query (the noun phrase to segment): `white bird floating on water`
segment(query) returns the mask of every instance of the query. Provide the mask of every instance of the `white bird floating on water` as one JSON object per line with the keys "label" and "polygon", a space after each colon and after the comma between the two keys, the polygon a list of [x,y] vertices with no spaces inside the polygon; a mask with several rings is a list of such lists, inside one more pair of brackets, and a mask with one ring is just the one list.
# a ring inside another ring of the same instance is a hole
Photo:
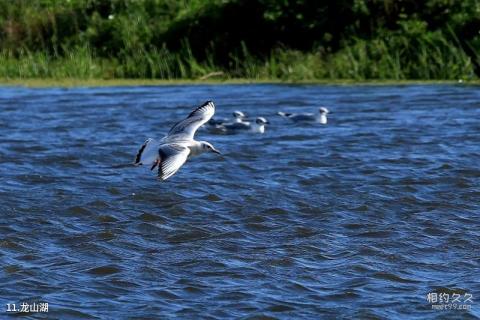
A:
{"label": "white bird floating on water", "polygon": [[223,124],[215,126],[215,130],[227,133],[234,133],[244,131],[252,132],[257,133],[265,133],[265,125],[270,123],[263,117],[257,117],[255,122],[236,122]]}
{"label": "white bird floating on water", "polygon": [[283,117],[291,120],[295,122],[316,122],[322,124],[327,124],[327,115],[330,111],[328,109],[324,107],[320,107],[319,110],[320,111],[316,114],[310,113],[292,113],[278,112],[277,114]]}
{"label": "white bird floating on water", "polygon": [[215,114],[215,107],[213,101],[207,101],[199,107],[192,111],[187,118],[177,123],[173,126],[165,137],[158,141],[150,138],[142,145],[136,155],[134,165],[138,166],[143,165],[149,165],[151,170],[158,168],[158,177],[162,180],[166,180],[178,171],[188,158],[207,152],[221,153],[208,142],[194,140],[194,136],[198,128],[208,121]]}
{"label": "white bird floating on water", "polygon": [[[232,120],[230,119],[225,118],[221,119],[216,119],[212,118],[206,123],[211,126],[221,125],[232,122]],[[233,122],[238,123],[243,121],[246,117],[245,113],[244,113],[241,111],[235,110],[233,113],[233,118],[234,116]]]}

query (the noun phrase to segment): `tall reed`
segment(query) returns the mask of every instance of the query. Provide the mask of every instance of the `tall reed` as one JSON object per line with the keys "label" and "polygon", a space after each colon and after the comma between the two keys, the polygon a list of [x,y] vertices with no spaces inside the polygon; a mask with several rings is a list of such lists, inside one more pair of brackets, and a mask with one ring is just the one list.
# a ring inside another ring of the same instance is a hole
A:
{"label": "tall reed", "polygon": [[273,49],[267,57],[259,57],[252,54],[243,42],[240,50],[230,54],[227,65],[215,63],[214,50],[206,51],[206,57],[200,61],[193,53],[186,40],[179,51],[173,52],[164,47],[139,48],[125,52],[118,57],[98,57],[89,46],[70,48],[62,48],[62,54],[49,54],[43,51],[34,51],[20,50],[16,53],[6,51],[0,52],[0,78],[74,78],[87,79],[96,78],[197,79],[212,73],[219,73],[224,78],[244,78],[256,80],[280,80],[295,81],[325,79],[351,79],[355,80],[376,79],[402,80],[407,79],[475,79],[472,62],[462,49],[442,34],[438,33],[417,39],[412,44],[412,40],[400,35],[391,35],[367,41],[358,39],[337,52],[328,54],[320,49],[309,52],[303,52],[281,48]]}

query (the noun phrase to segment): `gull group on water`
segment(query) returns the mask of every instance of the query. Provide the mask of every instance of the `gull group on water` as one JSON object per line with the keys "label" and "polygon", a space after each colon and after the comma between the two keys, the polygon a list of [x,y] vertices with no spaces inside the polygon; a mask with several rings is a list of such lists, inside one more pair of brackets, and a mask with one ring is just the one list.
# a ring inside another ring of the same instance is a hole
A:
{"label": "gull group on water", "polygon": [[[207,123],[209,126],[214,127],[218,125],[221,125],[226,124],[232,122],[232,120],[230,119],[225,118],[221,119],[216,119],[212,117]],[[233,115],[233,122],[237,123],[242,122],[245,118],[246,120],[246,114],[241,111],[235,110],[232,115]]]}
{"label": "gull group on water", "polygon": [[227,123],[216,125],[214,129],[218,131],[229,133],[241,132],[242,131],[246,132],[261,133],[265,133],[265,125],[270,123],[263,117],[257,117],[255,121],[251,122],[241,121],[237,122]]}
{"label": "gull group on water", "polygon": [[[253,121],[247,121],[245,113],[238,111],[233,112],[233,120],[228,119],[216,120],[212,119],[215,112],[215,106],[212,101],[208,101],[203,104],[194,110],[183,120],[176,123],[170,130],[166,136],[159,140],[148,138],[140,148],[135,156],[134,165],[139,166],[143,165],[147,166],[152,170],[157,168],[158,176],[161,180],[165,180],[175,174],[190,157],[202,154],[207,152],[220,153],[213,145],[206,141],[196,141],[194,138],[196,131],[206,124],[209,128],[218,132],[227,133],[246,132],[261,133],[265,133],[265,126],[270,123],[263,117],[258,117]],[[296,122],[314,122],[322,124],[327,124],[327,119],[328,109],[322,106],[317,114],[309,113],[293,113],[277,112],[278,115]]]}
{"label": "gull group on water", "polygon": [[318,113],[292,113],[278,112],[277,114],[284,118],[292,120],[294,122],[314,122],[322,124],[327,124],[327,115],[330,111],[328,109],[324,107],[320,107],[318,111]]}
{"label": "gull group on water", "polygon": [[233,119],[221,119],[221,120],[212,118],[208,122],[208,128],[211,132],[222,133],[237,133],[241,132],[264,133],[265,131],[265,125],[270,123],[263,117],[258,117],[253,121],[247,118],[246,114],[241,111],[237,110],[233,112]]}

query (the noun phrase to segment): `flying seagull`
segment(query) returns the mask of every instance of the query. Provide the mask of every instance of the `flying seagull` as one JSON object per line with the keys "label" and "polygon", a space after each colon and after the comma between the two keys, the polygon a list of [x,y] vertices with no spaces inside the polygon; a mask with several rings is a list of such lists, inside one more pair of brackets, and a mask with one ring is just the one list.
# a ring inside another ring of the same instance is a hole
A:
{"label": "flying seagull", "polygon": [[199,107],[192,111],[184,120],[180,121],[173,126],[165,137],[158,141],[150,138],[146,140],[137,153],[133,164],[137,166],[146,165],[152,170],[158,167],[158,177],[162,180],[166,180],[178,171],[188,158],[207,152],[221,153],[208,142],[194,140],[194,136],[198,128],[208,121],[215,114],[215,107],[213,101],[207,101]]}
{"label": "flying seagull", "polygon": [[320,107],[318,112],[317,114],[309,113],[292,113],[278,112],[277,114],[283,117],[291,120],[295,122],[316,122],[322,124],[327,124],[327,115],[330,111],[328,109],[324,107]]}

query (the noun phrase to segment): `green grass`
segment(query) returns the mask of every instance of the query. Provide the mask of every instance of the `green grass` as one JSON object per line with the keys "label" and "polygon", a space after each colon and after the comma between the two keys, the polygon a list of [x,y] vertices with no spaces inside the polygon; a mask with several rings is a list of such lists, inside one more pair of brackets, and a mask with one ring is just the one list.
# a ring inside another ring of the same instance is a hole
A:
{"label": "green grass", "polygon": [[63,48],[63,54],[48,54],[44,52],[32,52],[24,50],[16,54],[6,51],[0,53],[0,78],[11,79],[128,79],[195,80],[206,77],[212,80],[248,79],[258,81],[279,81],[302,82],[325,80],[355,80],[359,81],[372,80],[475,80],[474,70],[471,60],[459,46],[440,33],[427,33],[413,37],[402,34],[389,34],[384,37],[368,41],[359,39],[335,53],[326,53],[321,50],[307,52],[285,49],[275,49],[266,57],[255,57],[243,43],[241,51],[231,55],[228,66],[217,64],[212,54],[207,53],[206,58],[201,61],[195,57],[186,41],[178,52],[169,51],[165,47],[148,49],[141,48],[119,57],[105,58],[97,57],[89,47]]}
{"label": "green grass", "polygon": [[[334,6],[321,2],[299,0],[292,4],[287,1],[195,0],[140,0],[136,1],[114,0],[74,0],[70,1],[42,0],[16,1],[0,0],[0,77],[7,79],[133,79],[196,80],[205,78],[222,81],[240,79],[298,82],[341,79],[362,81],[371,80],[473,80],[480,70],[480,35],[474,31],[480,5],[477,0],[453,1],[442,0],[416,1],[378,1],[358,0],[340,1]],[[238,21],[248,21],[248,25],[239,25]]]}

